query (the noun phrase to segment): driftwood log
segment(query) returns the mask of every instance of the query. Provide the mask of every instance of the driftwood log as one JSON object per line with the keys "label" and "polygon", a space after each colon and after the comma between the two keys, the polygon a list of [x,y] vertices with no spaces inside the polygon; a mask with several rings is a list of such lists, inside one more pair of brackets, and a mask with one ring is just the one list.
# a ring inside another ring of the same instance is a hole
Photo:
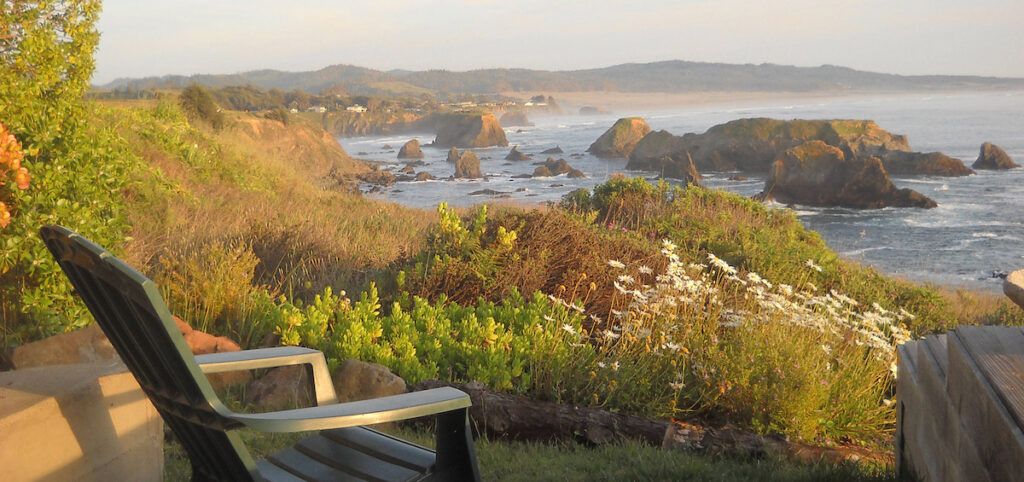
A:
{"label": "driftwood log", "polygon": [[857,447],[818,447],[790,442],[779,436],[763,436],[730,426],[712,427],[684,422],[657,421],[589,407],[583,407],[540,401],[517,395],[492,391],[477,383],[463,384],[435,381],[425,381],[414,386],[412,390],[422,390],[447,386],[455,387],[469,394],[473,404],[470,410],[471,423],[475,432],[496,439],[545,442],[568,441],[594,446],[630,440],[670,449],[676,449],[699,453],[757,458],[769,456],[807,462],[824,461],[834,462],[868,460],[891,464],[891,456]]}
{"label": "driftwood log", "polygon": [[446,386],[452,386],[469,394],[473,403],[470,414],[475,431],[497,438],[525,441],[573,441],[589,445],[599,445],[625,440],[636,440],[652,445],[661,445],[669,423],[615,413],[599,409],[566,405],[536,400],[512,394],[491,391],[476,383],[459,384],[436,381],[427,381],[416,385],[413,390],[422,390]]}

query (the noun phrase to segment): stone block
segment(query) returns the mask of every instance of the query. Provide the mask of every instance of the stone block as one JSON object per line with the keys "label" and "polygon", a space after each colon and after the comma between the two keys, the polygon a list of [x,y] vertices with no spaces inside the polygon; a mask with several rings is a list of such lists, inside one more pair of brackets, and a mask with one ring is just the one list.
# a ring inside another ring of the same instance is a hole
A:
{"label": "stone block", "polygon": [[137,481],[161,481],[163,468],[163,421],[133,377],[118,360],[83,364],[38,367],[0,373],[0,477],[5,481],[51,480],[100,481],[126,480]]}

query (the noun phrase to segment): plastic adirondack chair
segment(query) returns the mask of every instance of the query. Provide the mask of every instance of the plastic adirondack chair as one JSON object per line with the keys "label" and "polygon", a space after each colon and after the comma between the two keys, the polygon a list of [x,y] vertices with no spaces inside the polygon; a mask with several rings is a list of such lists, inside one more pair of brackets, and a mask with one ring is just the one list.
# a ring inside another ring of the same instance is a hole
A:
{"label": "plastic adirondack chair", "polygon": [[[302,347],[282,347],[193,356],[175,324],[156,284],[94,243],[61,226],[47,226],[41,229],[42,238],[127,367],[187,452],[195,480],[267,480],[271,481],[324,480],[480,480],[472,437],[468,427],[469,395],[452,388],[442,388],[355,402],[338,403],[323,353]],[[226,407],[216,395],[205,374],[303,364],[312,366],[316,406],[258,414],[235,413]],[[408,419],[436,414],[436,452],[365,427],[367,425]],[[293,446],[255,462],[236,431],[243,428],[266,432],[292,432],[319,431]]]}

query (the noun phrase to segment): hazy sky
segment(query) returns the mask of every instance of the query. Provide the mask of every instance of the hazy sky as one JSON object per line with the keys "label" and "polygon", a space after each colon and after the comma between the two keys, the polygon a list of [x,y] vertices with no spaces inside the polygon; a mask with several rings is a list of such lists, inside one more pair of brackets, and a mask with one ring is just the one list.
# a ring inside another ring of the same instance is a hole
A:
{"label": "hazy sky", "polygon": [[203,0],[105,0],[99,27],[102,34],[94,81],[101,84],[115,78],[170,74],[231,73],[255,69],[310,70],[341,63],[384,69],[520,67],[558,70],[673,59],[736,63],[771,63],[805,65],[836,64],[860,69],[905,74],[949,73],[1024,77],[1024,0],[646,0],[623,1],[529,0],[505,1],[478,0],[392,1],[245,0],[227,1]]}

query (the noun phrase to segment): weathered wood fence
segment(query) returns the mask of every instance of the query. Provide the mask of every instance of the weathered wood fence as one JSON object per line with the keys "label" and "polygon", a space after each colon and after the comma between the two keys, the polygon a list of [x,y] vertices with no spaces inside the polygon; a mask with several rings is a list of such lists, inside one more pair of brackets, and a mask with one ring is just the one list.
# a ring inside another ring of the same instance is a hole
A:
{"label": "weathered wood fence", "polygon": [[962,327],[948,333],[906,343],[898,349],[896,461],[899,471],[913,480],[944,481],[1024,481],[1024,343],[1024,329],[1017,327]]}

